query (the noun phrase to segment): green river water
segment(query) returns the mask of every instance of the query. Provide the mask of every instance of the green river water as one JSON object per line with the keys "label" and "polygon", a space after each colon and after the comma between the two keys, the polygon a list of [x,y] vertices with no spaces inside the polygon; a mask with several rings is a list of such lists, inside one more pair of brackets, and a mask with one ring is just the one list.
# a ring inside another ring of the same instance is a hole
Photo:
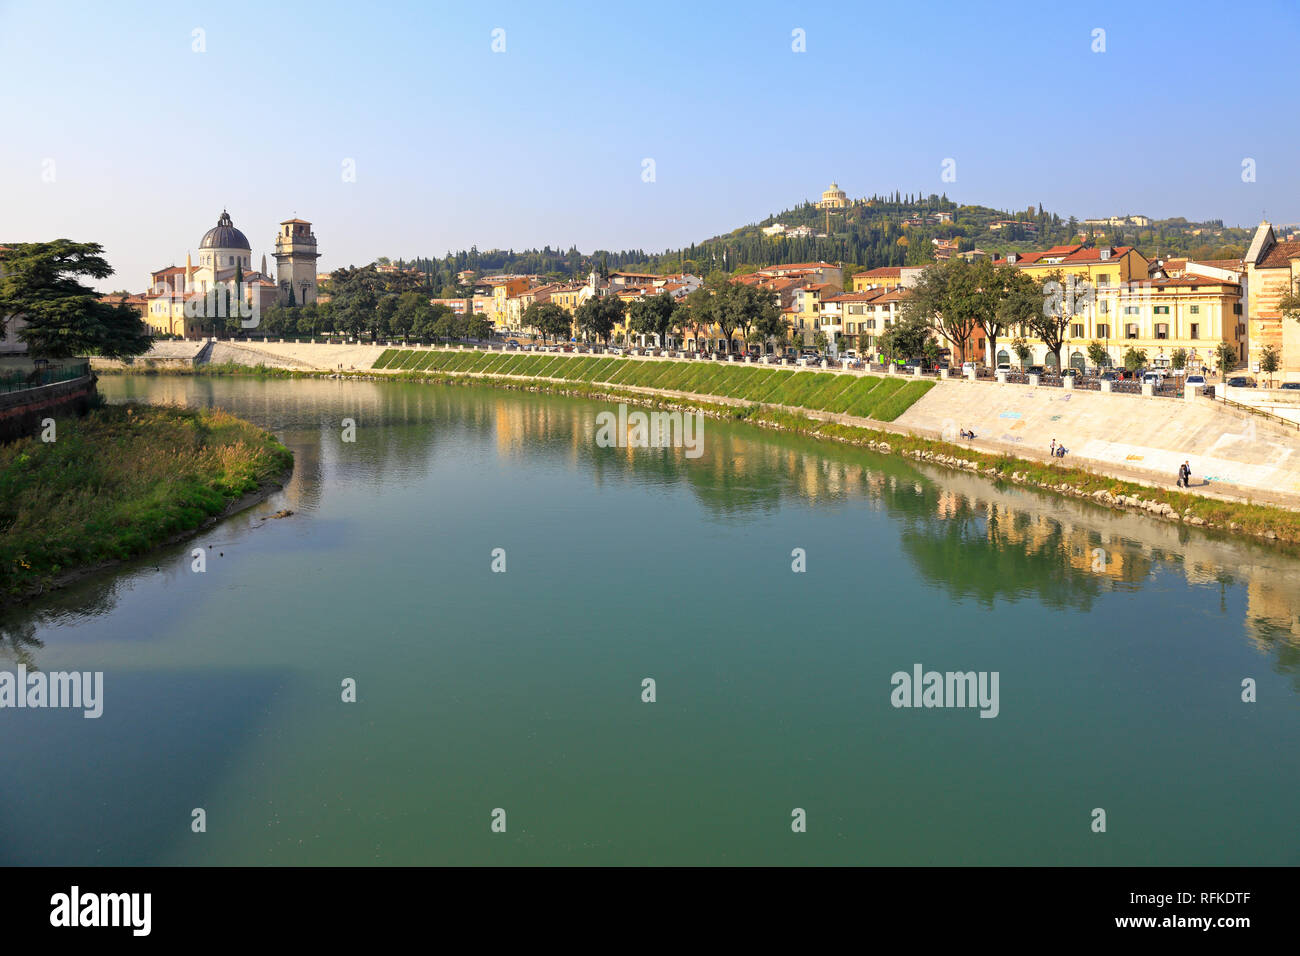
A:
{"label": "green river water", "polygon": [[[100,388],[110,400],[217,404],[276,432],[297,456],[284,491],[188,541],[55,594],[3,622],[0,669],[103,671],[103,717],[53,709],[0,710],[0,864],[1299,864],[1300,560],[1272,549],[826,443],[707,420],[698,459],[681,450],[597,447],[597,402],[468,388],[346,381],[105,377]],[[997,717],[971,707],[893,707],[892,674],[922,669],[998,674]],[[194,546],[206,551],[206,572],[190,570]],[[192,832],[193,809],[206,811],[206,832]],[[506,573],[491,571],[496,548],[505,549]],[[1106,832],[1093,832],[1094,808],[1106,811]],[[356,681],[357,702],[341,700],[347,678]],[[1243,680],[1254,680],[1256,702],[1242,702]]]}

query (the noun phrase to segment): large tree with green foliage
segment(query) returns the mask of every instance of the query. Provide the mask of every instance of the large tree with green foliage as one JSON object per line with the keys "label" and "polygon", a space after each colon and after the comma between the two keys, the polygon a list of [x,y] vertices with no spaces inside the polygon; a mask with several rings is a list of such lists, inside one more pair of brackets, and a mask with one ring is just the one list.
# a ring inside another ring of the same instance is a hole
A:
{"label": "large tree with green foliage", "polygon": [[542,336],[543,341],[570,337],[572,326],[572,318],[564,309],[557,304],[549,302],[534,302],[528,306],[524,313],[523,324],[526,328],[533,328]]}
{"label": "large tree with green foliage", "polygon": [[665,345],[667,338],[675,329],[678,321],[681,317],[676,300],[668,292],[662,292],[654,296],[645,297],[631,303],[627,311],[629,329],[640,334],[654,336],[657,344],[661,346]]}
{"label": "large tree with green foliage", "polygon": [[892,360],[899,357],[907,359],[920,358],[925,355],[926,344],[930,339],[933,329],[929,322],[917,314],[908,315],[905,313],[898,321],[881,335],[878,340],[881,351]]}
{"label": "large tree with green foliage", "polygon": [[44,242],[14,243],[0,254],[0,335],[6,330],[9,321],[19,316],[27,323],[17,334],[34,357],[65,358],[91,354],[120,359],[145,353],[151,346],[150,333],[137,312],[122,303],[101,302],[98,293],[78,280],[82,276],[101,280],[114,272],[102,256],[102,245],[62,239]]}
{"label": "large tree with green foliage", "polygon": [[1046,344],[1049,353],[1055,357],[1057,369],[1061,367],[1061,352],[1069,325],[1080,303],[1080,293],[1072,276],[1064,276],[1057,270],[1048,275],[1041,284],[1018,270],[1013,274],[1006,274],[998,314],[1005,327],[1025,327]]}
{"label": "large tree with green foliage", "polygon": [[955,346],[960,361],[965,361],[969,342],[979,324],[973,301],[978,294],[971,272],[971,266],[959,257],[944,263],[932,265],[922,270],[915,285],[902,303],[901,311],[903,319],[925,324],[939,332]]}
{"label": "large tree with green foliage", "polygon": [[615,325],[621,322],[624,316],[624,303],[614,295],[596,295],[589,298],[575,310],[574,319],[580,331],[590,338],[607,343]]}
{"label": "large tree with green foliage", "polygon": [[361,267],[343,267],[331,273],[332,301],[336,326],[351,335],[360,336],[363,331],[376,329],[378,324],[378,304],[386,289],[384,279],[373,265]]}

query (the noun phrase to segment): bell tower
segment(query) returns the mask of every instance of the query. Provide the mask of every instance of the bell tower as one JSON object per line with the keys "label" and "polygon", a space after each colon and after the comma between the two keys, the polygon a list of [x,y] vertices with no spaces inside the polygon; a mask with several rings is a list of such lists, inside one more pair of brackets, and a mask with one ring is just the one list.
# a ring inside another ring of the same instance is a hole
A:
{"label": "bell tower", "polygon": [[291,301],[300,306],[315,302],[317,298],[316,261],[319,257],[316,240],[309,221],[294,218],[280,223],[281,228],[276,238],[274,256],[276,260],[280,304],[287,304]]}

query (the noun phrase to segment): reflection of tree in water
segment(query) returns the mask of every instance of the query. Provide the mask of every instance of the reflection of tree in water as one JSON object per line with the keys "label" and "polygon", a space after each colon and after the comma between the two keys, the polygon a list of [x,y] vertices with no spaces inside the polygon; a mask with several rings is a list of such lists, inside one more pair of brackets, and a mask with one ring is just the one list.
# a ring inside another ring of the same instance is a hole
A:
{"label": "reflection of tree in water", "polygon": [[1271,620],[1251,619],[1247,623],[1251,640],[1274,660],[1274,669],[1277,673],[1290,676],[1292,688],[1300,692],[1300,635],[1290,628]]}
{"label": "reflection of tree in water", "polygon": [[45,646],[36,636],[36,623],[32,620],[10,622],[0,622],[0,660],[11,661],[16,664],[23,665],[30,669],[36,669],[36,663],[31,651]]}
{"label": "reflection of tree in water", "polygon": [[[74,624],[81,619],[110,613],[117,605],[120,586],[132,576],[131,571],[110,571],[99,573],[39,599],[38,603],[6,612],[0,619],[0,661],[8,660],[33,670],[38,666],[33,653],[46,645],[37,635],[38,631],[57,624]],[[143,571],[143,563],[137,562]]]}
{"label": "reflection of tree in water", "polygon": [[998,597],[1011,600],[1033,595],[1049,607],[1089,610],[1107,580],[1070,556],[1069,534],[1060,523],[1021,512],[1000,511],[994,506],[977,504],[962,496],[954,496],[939,486],[921,483],[913,487],[888,486],[884,498],[892,513],[905,517],[900,543],[923,578],[942,585],[955,598],[973,597],[989,607]]}

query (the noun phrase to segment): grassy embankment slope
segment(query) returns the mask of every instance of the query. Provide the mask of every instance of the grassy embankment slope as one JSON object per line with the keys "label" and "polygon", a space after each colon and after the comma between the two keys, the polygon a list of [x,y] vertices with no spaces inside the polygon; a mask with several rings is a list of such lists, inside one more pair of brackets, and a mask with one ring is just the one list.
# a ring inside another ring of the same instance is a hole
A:
{"label": "grassy embankment slope", "polygon": [[124,405],[95,408],[84,419],[59,419],[53,443],[30,437],[0,448],[0,602],[20,597],[77,570],[138,555],[202,525],[237,500],[280,478],[292,465],[292,454],[273,436],[223,411],[165,406]]}
{"label": "grassy embankment slope", "polygon": [[416,373],[475,373],[506,376],[519,376],[577,384],[653,388],[735,399],[747,403],[773,404],[870,418],[884,422],[893,421],[935,385],[930,381],[914,381],[903,377],[863,376],[712,362],[650,361],[614,357],[557,355],[553,353],[515,353],[460,351],[425,351],[388,349],[378,359],[373,368]]}

